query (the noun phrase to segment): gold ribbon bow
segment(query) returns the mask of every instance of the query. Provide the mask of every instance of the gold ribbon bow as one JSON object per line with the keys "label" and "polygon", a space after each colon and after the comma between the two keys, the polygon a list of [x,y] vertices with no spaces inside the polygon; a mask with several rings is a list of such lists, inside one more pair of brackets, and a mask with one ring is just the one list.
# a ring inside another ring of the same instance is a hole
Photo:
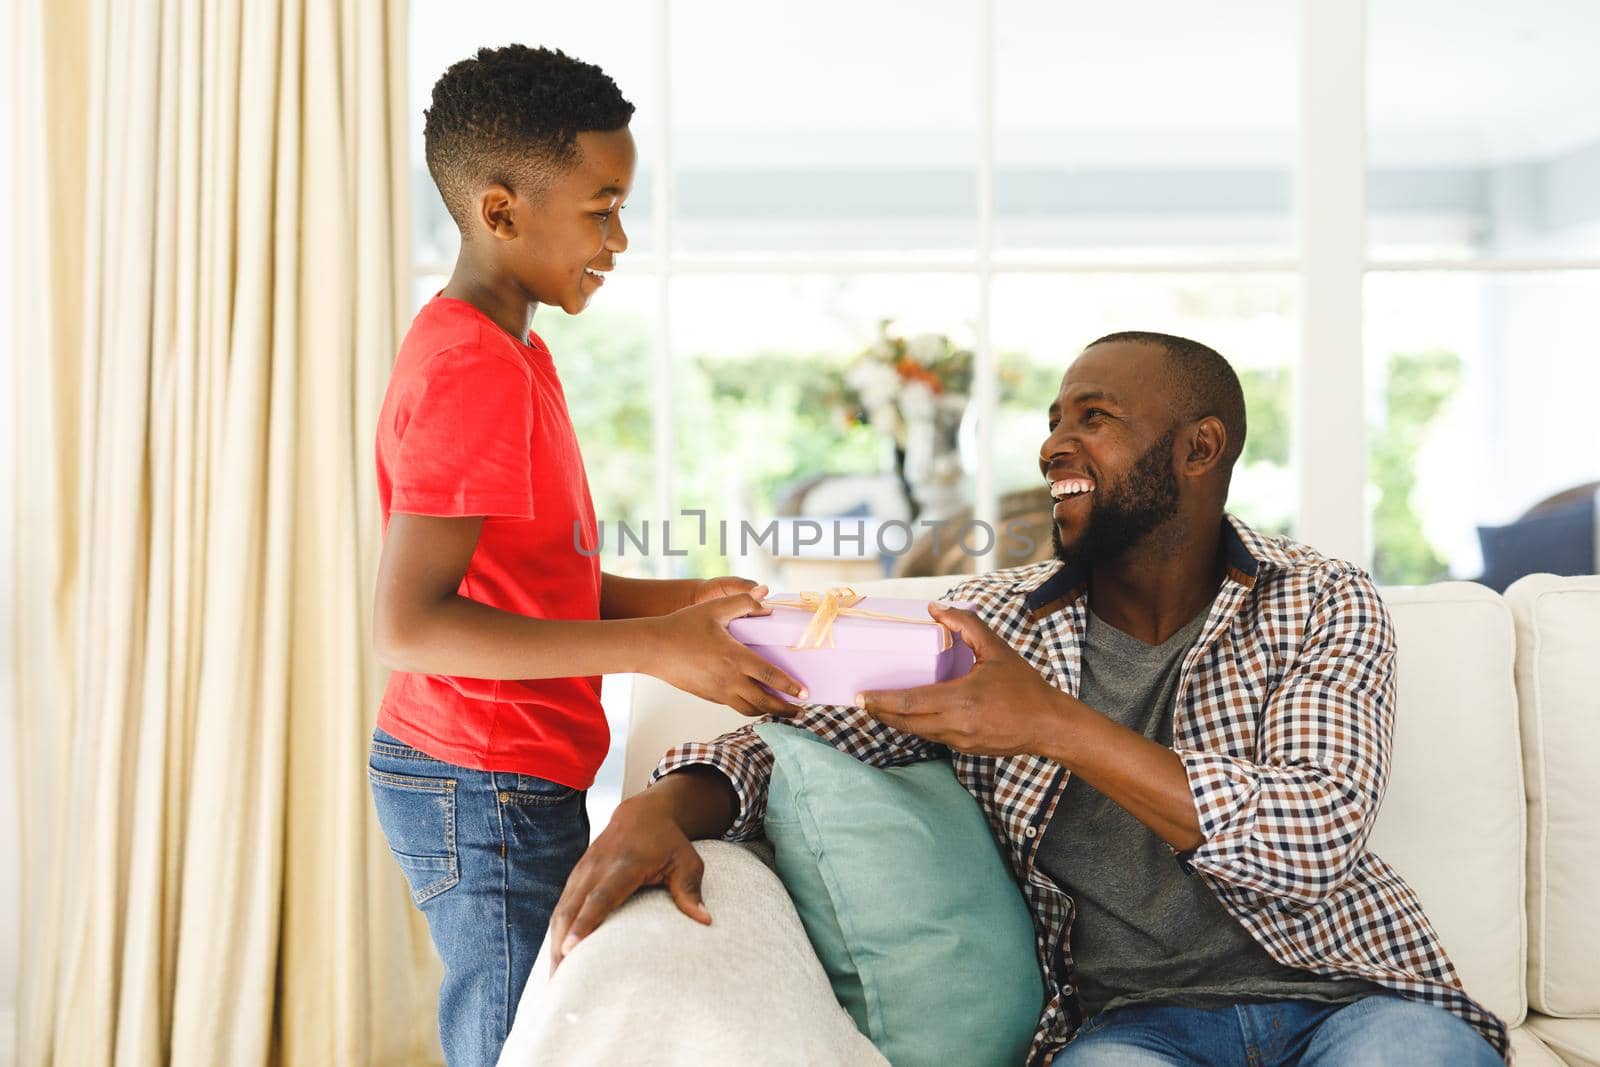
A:
{"label": "gold ribbon bow", "polygon": [[762,602],[765,606],[812,611],[813,616],[794,649],[813,649],[834,647],[833,626],[839,617],[862,618],[916,625],[933,625],[939,629],[941,637],[941,652],[953,646],[950,630],[932,618],[919,619],[861,609],[853,606],[866,598],[847,587],[835,587],[822,594],[814,592],[801,592],[796,600],[780,599],[767,599]]}

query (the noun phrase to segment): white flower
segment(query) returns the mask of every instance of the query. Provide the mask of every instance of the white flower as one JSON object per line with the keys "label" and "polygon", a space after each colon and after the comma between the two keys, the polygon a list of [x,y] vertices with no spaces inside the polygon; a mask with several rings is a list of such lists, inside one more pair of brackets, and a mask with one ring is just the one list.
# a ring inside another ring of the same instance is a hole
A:
{"label": "white flower", "polygon": [[925,366],[929,365],[944,353],[946,341],[942,335],[931,333],[923,333],[910,338],[907,343],[907,352],[914,359]]}
{"label": "white flower", "polygon": [[893,402],[900,389],[901,382],[898,373],[890,366],[884,363],[869,360],[857,363],[846,371],[846,381],[860,395],[863,407],[870,412]]}

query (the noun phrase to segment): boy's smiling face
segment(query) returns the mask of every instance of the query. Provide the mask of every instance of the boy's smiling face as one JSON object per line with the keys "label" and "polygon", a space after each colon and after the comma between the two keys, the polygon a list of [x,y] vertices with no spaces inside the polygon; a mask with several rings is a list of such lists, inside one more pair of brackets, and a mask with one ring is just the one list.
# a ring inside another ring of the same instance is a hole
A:
{"label": "boy's smiling face", "polygon": [[627,127],[613,131],[590,131],[577,134],[578,160],[534,199],[509,194],[499,211],[485,211],[485,223],[496,241],[501,269],[513,277],[532,303],[559,306],[570,315],[581,312],[629,244],[620,213],[631,189],[636,163],[636,148]]}

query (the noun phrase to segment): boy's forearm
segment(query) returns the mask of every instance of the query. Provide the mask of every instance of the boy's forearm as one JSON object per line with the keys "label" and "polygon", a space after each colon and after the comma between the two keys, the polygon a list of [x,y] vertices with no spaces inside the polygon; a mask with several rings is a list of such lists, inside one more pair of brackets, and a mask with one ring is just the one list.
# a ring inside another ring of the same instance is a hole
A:
{"label": "boy's forearm", "polygon": [[602,619],[613,620],[646,618],[668,614],[690,605],[696,588],[701,583],[695,579],[637,579],[602,573],[600,614]]}
{"label": "boy's forearm", "polygon": [[378,659],[392,670],[486,679],[524,679],[580,677],[612,673],[650,673],[649,666],[659,662],[659,629],[651,620],[577,621],[535,619],[508,612],[453,594],[429,610],[377,637]]}

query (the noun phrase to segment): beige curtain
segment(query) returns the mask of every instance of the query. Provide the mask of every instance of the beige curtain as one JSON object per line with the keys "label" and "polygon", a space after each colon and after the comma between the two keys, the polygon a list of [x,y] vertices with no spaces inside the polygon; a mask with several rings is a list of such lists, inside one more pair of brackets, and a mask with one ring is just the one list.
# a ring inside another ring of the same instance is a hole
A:
{"label": "beige curtain", "polygon": [[368,650],[370,588],[378,547],[371,451],[377,408],[408,307],[404,0],[16,0],[19,242],[34,270],[18,278],[18,705],[23,831],[23,946],[18,1061],[28,1066],[413,1063],[438,1061],[432,952],[374,822],[364,776],[365,745],[383,683]]}

